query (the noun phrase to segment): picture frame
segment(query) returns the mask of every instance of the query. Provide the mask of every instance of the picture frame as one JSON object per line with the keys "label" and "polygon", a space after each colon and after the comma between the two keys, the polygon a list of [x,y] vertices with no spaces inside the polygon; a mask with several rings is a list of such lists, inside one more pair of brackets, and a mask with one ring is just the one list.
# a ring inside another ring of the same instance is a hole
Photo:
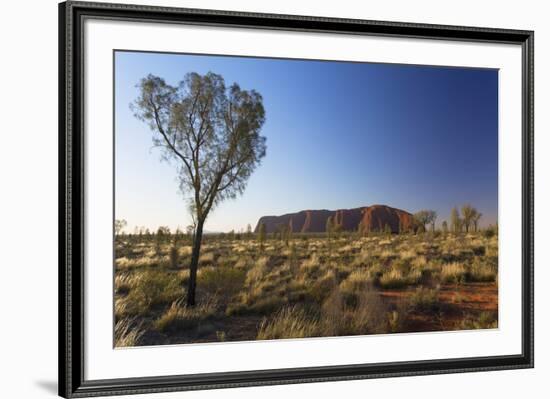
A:
{"label": "picture frame", "polygon": [[[534,367],[534,121],[534,31],[439,25],[256,13],[67,1],[59,4],[59,343],[59,395],[65,397],[81,397],[162,392],[345,380],[515,369]],[[87,366],[86,341],[86,280],[89,276],[85,263],[87,209],[85,199],[86,149],[85,108],[86,96],[84,60],[85,54],[85,21],[89,20],[122,21],[137,24],[159,23],[174,26],[180,25],[280,31],[296,33],[325,34],[403,39],[414,39],[482,44],[504,44],[521,47],[521,102],[521,153],[521,266],[521,332],[521,352],[489,356],[465,357],[334,365],[166,375],[97,379],[87,379],[85,370]]]}

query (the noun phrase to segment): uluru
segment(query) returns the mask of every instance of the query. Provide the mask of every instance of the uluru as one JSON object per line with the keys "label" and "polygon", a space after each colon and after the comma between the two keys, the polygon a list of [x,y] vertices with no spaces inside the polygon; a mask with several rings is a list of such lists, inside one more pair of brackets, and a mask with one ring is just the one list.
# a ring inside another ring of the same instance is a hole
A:
{"label": "uluru", "polygon": [[299,233],[320,233],[325,232],[327,221],[329,217],[333,218],[335,224],[343,231],[356,231],[360,230],[365,232],[378,231],[390,229],[392,233],[414,229],[414,219],[412,214],[406,211],[384,205],[374,205],[356,208],[333,210],[307,210],[276,216],[264,216],[260,218],[254,231],[258,233],[260,224],[265,224],[267,233],[277,232],[282,226],[288,226],[292,232]]}

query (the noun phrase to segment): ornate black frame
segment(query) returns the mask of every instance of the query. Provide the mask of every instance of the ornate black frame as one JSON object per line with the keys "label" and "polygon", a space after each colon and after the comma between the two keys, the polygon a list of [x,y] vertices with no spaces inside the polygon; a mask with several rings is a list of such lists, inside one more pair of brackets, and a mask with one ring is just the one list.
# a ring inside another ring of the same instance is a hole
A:
{"label": "ornate black frame", "polygon": [[[534,165],[534,103],[534,32],[515,30],[343,19],[303,16],[264,14],[194,9],[188,9],[69,1],[59,4],[59,394],[64,397],[80,397],[250,386],[344,380],[524,368],[534,367]],[[84,151],[82,62],[83,20],[88,17],[120,20],[147,21],[302,31],[308,31],[400,37],[415,37],[437,39],[516,44],[522,47],[522,274],[522,354],[518,355],[372,364],[298,368],[102,380],[84,380],[84,271],[83,252],[84,232],[83,228],[84,212],[83,157]]]}

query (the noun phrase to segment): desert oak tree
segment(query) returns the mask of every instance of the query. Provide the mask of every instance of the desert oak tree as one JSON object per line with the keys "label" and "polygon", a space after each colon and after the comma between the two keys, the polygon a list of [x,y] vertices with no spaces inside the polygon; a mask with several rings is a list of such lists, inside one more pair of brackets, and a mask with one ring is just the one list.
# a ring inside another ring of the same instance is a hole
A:
{"label": "desert oak tree", "polygon": [[193,221],[194,232],[192,253],[187,291],[187,306],[195,305],[196,278],[204,224],[211,210],[224,199],[233,198],[244,191],[248,179],[266,154],[266,138],[259,134],[266,118],[262,97],[256,90],[244,91],[235,83],[227,88],[222,76],[210,72],[204,75],[192,72],[187,74],[177,86],[172,86],[163,79],[150,74],[138,83],[139,94],[131,106],[137,118],[147,123],[153,132],[153,145],[161,149],[163,159],[176,166],[180,190],[189,200],[189,207]]}

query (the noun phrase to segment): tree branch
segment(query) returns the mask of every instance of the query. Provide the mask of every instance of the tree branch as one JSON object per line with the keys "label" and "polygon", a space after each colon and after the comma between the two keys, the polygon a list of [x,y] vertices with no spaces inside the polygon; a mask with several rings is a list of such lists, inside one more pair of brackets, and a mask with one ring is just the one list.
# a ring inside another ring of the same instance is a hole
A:
{"label": "tree branch", "polygon": [[184,163],[187,168],[190,175],[193,179],[193,174],[189,163],[186,157],[178,151],[176,147],[171,143],[160,121],[158,109],[151,97],[150,104],[153,108],[155,121],[158,130],[161,135],[164,139],[169,148],[173,151],[175,155],[179,157]]}

